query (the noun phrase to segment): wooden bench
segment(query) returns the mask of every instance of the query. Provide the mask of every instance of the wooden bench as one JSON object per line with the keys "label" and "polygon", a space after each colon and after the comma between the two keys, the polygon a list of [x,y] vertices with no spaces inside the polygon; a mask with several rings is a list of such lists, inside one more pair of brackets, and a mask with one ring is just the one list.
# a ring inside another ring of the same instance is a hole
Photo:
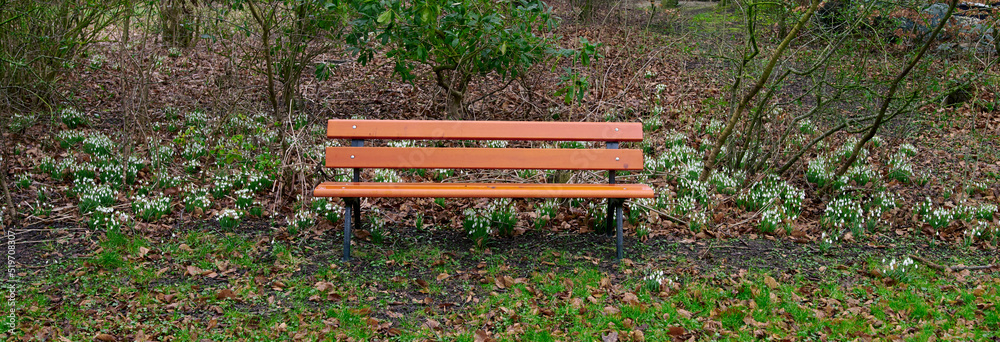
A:
{"label": "wooden bench", "polygon": [[[646,184],[621,184],[616,182],[616,170],[643,170],[643,154],[641,150],[618,148],[620,142],[643,141],[641,123],[469,121],[357,120],[329,120],[327,130],[327,139],[350,139],[351,147],[326,147],[325,166],[329,168],[353,168],[353,182],[323,182],[314,191],[315,197],[337,197],[345,199],[343,261],[349,261],[352,226],[360,224],[360,198],[371,197],[486,198],[608,198],[607,224],[608,232],[615,221],[617,260],[623,258],[622,203],[629,198],[653,198],[653,189]],[[550,170],[608,170],[608,184],[451,183],[397,183],[363,182],[360,173],[363,168],[418,169],[527,169]],[[607,143],[605,149],[497,148],[376,147],[366,147],[365,139],[404,140],[494,140],[517,141],[598,141]]]}

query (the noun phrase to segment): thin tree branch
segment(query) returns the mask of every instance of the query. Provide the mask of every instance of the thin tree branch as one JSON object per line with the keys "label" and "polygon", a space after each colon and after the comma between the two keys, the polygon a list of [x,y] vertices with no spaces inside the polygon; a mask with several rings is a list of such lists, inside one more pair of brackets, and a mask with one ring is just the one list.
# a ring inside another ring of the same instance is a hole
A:
{"label": "thin tree branch", "polygon": [[776,50],[772,55],[764,69],[764,71],[755,84],[743,98],[737,107],[732,113],[719,139],[706,156],[704,162],[704,168],[699,178],[702,182],[707,181],[715,166],[715,159],[722,147],[726,142],[740,118],[747,109],[750,101],[756,96],[769,80],[772,73],[778,61],[788,47],[792,40],[797,36],[799,31],[804,27],[818,7],[820,2],[817,0],[813,0],[811,5],[807,11],[800,19],[780,44]]}
{"label": "thin tree branch", "polygon": [[962,265],[950,266],[946,266],[934,263],[927,259],[910,253],[909,257],[922,263],[931,268],[939,271],[950,272],[956,272],[966,270],[985,270],[989,269],[1000,268],[1000,264],[994,264],[979,266],[966,266]]}
{"label": "thin tree branch", "polygon": [[[922,58],[950,18],[958,4],[958,0],[951,0],[947,11],[944,16],[935,28],[928,40],[921,47],[917,54],[896,77],[883,97],[882,103],[877,116],[869,132],[854,147],[850,156],[838,169],[833,178],[838,179],[847,172],[849,168],[858,158],[860,151],[867,142],[872,139],[883,122],[886,113],[892,100],[901,83],[909,74],[916,65]],[[824,187],[824,191],[829,190],[832,185],[832,182]]]}

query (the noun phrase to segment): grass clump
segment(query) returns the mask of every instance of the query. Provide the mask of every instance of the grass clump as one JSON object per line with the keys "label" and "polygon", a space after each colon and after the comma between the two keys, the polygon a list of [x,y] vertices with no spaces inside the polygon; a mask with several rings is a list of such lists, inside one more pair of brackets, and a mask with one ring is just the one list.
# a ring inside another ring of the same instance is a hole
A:
{"label": "grass clump", "polygon": [[860,204],[852,198],[838,198],[828,203],[822,219],[823,224],[830,228],[840,230],[848,229],[855,232],[859,231],[863,227],[864,219],[864,213]]}
{"label": "grass clump", "polygon": [[471,208],[469,208],[462,212],[464,216],[463,223],[464,229],[469,237],[478,248],[483,248],[487,243],[489,238],[493,233],[489,218],[482,213]]}
{"label": "grass clump", "polygon": [[538,229],[544,228],[551,220],[555,218],[559,207],[559,203],[557,199],[546,199],[536,205],[534,227]]}
{"label": "grass clump", "polygon": [[162,196],[141,196],[135,199],[132,206],[133,211],[138,217],[145,221],[150,222],[156,221],[171,212],[171,201],[169,197],[160,195]]}
{"label": "grass clump", "polygon": [[88,125],[89,121],[87,117],[83,112],[71,107],[66,107],[60,111],[58,116],[61,122],[71,129],[74,129],[79,127]]}
{"label": "grass clump", "polygon": [[913,169],[912,164],[909,159],[908,154],[901,152],[893,155],[889,161],[889,167],[888,178],[896,180],[902,183],[908,183],[913,175]]}
{"label": "grass clump", "polygon": [[241,221],[243,215],[240,211],[228,208],[224,209],[217,214],[217,220],[222,228],[231,229],[237,227]]}

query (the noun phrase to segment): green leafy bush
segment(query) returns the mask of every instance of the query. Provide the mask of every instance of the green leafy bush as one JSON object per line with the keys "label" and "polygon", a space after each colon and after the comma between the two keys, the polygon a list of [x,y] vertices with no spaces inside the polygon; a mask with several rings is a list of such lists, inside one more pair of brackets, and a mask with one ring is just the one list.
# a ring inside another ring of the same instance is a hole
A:
{"label": "green leafy bush", "polygon": [[464,101],[468,86],[473,78],[495,72],[504,81],[519,77],[531,67],[555,55],[568,55],[568,51],[556,49],[555,37],[549,34],[555,28],[556,20],[547,4],[539,0],[523,0],[504,2],[485,0],[454,1],[446,0],[389,0],[354,2],[359,18],[352,22],[353,29],[346,39],[361,63],[365,64],[373,60],[378,48],[373,42],[379,42],[387,47],[386,55],[395,61],[394,71],[407,81],[415,79],[413,72],[419,63],[429,66],[437,85],[445,91],[447,109],[450,117],[461,117],[464,113]]}
{"label": "green leafy bush", "polygon": [[[117,1],[55,1],[9,0],[0,4],[0,44],[0,78],[4,83],[4,90],[0,95],[7,107],[24,109],[48,103],[56,103],[55,98],[59,96],[57,88],[62,85],[60,81],[71,67],[75,58],[86,51],[89,44],[96,42],[104,29],[117,20],[123,6]],[[66,124],[72,128],[80,124]]]}

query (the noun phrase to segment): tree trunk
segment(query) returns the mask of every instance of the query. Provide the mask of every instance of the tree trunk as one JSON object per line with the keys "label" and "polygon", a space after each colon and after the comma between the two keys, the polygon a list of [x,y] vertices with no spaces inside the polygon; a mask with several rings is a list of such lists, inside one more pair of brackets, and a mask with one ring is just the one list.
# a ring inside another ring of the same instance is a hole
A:
{"label": "tree trunk", "polygon": [[[6,181],[7,175],[7,167],[6,167],[8,159],[6,155],[6,146],[0,146],[0,170],[0,187],[2,190],[5,202],[11,221],[10,227],[12,227],[16,224],[17,218],[16,212],[8,186]],[[0,217],[5,213],[0,212]]]}
{"label": "tree trunk", "polygon": [[454,92],[449,92],[446,101],[446,111],[449,119],[454,119],[456,120],[464,118],[464,109],[462,104],[464,97],[462,94],[458,94]]}
{"label": "tree trunk", "polygon": [[780,6],[780,11],[778,23],[778,36],[783,37],[787,35],[787,22],[788,10],[784,5]]}
{"label": "tree trunk", "polygon": [[190,44],[194,35],[193,8],[196,2],[187,0],[161,0],[160,5],[161,35],[164,43],[181,47],[188,47]]}
{"label": "tree trunk", "polygon": [[461,71],[461,69],[450,66],[437,66],[433,68],[435,73],[437,84],[445,91],[446,97],[446,112],[449,119],[460,120],[465,118],[464,100],[466,91],[471,79],[472,75]]}
{"label": "tree trunk", "polygon": [[584,0],[579,17],[580,21],[588,22],[593,16],[593,0]]}
{"label": "tree trunk", "polygon": [[121,41],[121,46],[123,49],[127,47],[129,39],[131,22],[132,14],[132,10],[133,10],[131,1],[125,1],[124,5],[125,9],[125,16],[124,20],[123,31]]}

